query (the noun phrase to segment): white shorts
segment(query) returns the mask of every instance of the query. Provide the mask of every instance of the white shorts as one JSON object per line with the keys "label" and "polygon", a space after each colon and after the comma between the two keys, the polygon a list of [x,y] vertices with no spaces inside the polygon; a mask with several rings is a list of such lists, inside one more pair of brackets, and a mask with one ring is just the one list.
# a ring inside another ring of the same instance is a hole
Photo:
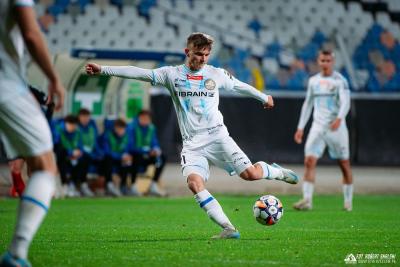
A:
{"label": "white shorts", "polygon": [[311,128],[306,142],[305,149],[305,156],[313,156],[319,159],[323,154],[327,145],[329,154],[332,159],[336,159],[345,160],[349,159],[349,139],[348,130],[344,121],[337,130],[333,131],[329,129],[313,124]]}
{"label": "white shorts", "polygon": [[[3,143],[7,157],[11,159],[21,156],[26,157],[39,155],[52,150],[53,146],[51,133],[48,123],[37,102],[32,95],[27,91],[24,93],[20,93],[11,101],[4,101],[0,103],[0,137]],[[16,83],[13,84],[17,86],[24,86]],[[22,88],[15,88],[16,91]],[[0,92],[4,89],[0,87]]]}
{"label": "white shorts", "polygon": [[238,175],[251,166],[253,165],[247,156],[239,147],[231,137],[227,135],[226,137],[219,138],[203,147],[196,149],[184,147],[181,153],[181,159],[182,173],[185,178],[194,173],[200,175],[206,182],[209,178],[209,163],[210,163],[227,171],[231,175],[238,174]]}

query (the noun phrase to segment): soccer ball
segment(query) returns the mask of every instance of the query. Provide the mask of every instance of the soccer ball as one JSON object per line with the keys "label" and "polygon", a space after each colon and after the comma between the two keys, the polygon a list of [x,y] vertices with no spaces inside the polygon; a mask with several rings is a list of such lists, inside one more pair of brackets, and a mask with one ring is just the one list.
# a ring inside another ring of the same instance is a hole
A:
{"label": "soccer ball", "polygon": [[255,203],[253,207],[253,212],[256,219],[260,224],[270,226],[275,224],[280,220],[283,215],[283,208],[282,203],[279,199],[272,195],[264,195],[266,196],[261,196]]}

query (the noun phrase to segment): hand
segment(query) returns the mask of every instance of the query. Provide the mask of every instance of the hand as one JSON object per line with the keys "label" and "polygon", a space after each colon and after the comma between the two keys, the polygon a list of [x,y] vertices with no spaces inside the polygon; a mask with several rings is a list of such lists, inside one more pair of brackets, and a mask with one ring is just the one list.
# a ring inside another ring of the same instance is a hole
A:
{"label": "hand", "polygon": [[297,131],[296,131],[294,136],[294,140],[297,144],[301,144],[302,142],[304,132],[305,131],[301,129],[297,129]]}
{"label": "hand", "polygon": [[122,155],[122,162],[127,163],[131,163],[132,161],[132,156],[129,154],[126,153]]}
{"label": "hand", "polygon": [[274,101],[271,95],[267,95],[267,103],[266,101],[263,105],[265,110],[266,109],[272,109],[274,106]]}
{"label": "hand", "polygon": [[[53,101],[55,104],[55,110],[58,111],[63,107],[64,102],[65,90],[59,78],[58,77],[51,81],[49,82],[48,89],[48,96],[46,104],[47,105],[51,104]],[[54,101],[56,97],[57,101]]]}
{"label": "hand", "polygon": [[85,69],[87,74],[90,75],[97,75],[101,73],[101,65],[94,63],[88,63],[87,65],[86,63]]}
{"label": "hand", "polygon": [[331,123],[330,127],[332,131],[334,131],[338,129],[341,123],[341,119],[340,118],[337,118]]}
{"label": "hand", "polygon": [[75,149],[74,151],[73,149],[72,155],[72,159],[76,159],[80,157],[82,154],[81,150],[77,149]]}
{"label": "hand", "polygon": [[151,150],[149,153],[150,157],[155,157],[159,156],[160,152],[159,150],[155,149]]}

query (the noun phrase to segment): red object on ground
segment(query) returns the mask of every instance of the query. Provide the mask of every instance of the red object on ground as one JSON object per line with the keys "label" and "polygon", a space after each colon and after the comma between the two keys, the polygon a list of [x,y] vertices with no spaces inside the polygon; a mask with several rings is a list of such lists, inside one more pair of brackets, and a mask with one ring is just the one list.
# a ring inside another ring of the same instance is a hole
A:
{"label": "red object on ground", "polygon": [[21,196],[25,188],[25,184],[22,178],[22,177],[21,173],[17,173],[13,172],[10,174],[12,175],[13,185],[14,190],[16,191],[19,196]]}

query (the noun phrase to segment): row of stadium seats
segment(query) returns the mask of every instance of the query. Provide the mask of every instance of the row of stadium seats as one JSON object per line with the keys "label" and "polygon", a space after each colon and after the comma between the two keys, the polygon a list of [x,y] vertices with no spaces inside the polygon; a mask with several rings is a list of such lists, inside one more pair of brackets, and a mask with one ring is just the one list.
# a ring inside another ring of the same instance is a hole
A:
{"label": "row of stadium seats", "polygon": [[[194,31],[204,31],[218,39],[212,63],[228,69],[241,80],[269,88],[303,90],[308,77],[317,71],[314,61],[320,48],[333,48],[336,52],[337,68],[347,74],[345,63],[349,56],[355,68],[352,85],[370,91],[389,91],[398,90],[393,82],[388,88],[385,83],[394,79],[399,69],[400,56],[397,49],[400,32],[399,24],[391,20],[388,12],[380,11],[374,13],[364,10],[363,2],[330,0],[280,1],[267,0],[233,1],[158,0],[116,1],[97,1],[93,4],[86,1],[57,0],[51,5],[42,5],[37,10],[46,10],[54,16],[54,23],[49,25],[47,33],[51,49],[55,53],[67,51],[74,47],[87,48],[101,48],[181,52],[188,34]],[[371,53],[377,58],[381,52],[383,59],[393,61],[395,71],[386,71],[385,78],[376,83],[376,77],[382,69],[391,69],[382,67],[383,61],[369,59]],[[387,49],[382,43],[380,35],[387,30],[396,44]],[[338,38],[343,40],[347,54],[343,54],[343,47],[338,46]],[[396,11],[396,4],[388,0],[389,7]],[[72,13],[71,5],[78,6],[79,12]],[[53,12],[53,6],[60,6],[55,9],[63,12]]]}

